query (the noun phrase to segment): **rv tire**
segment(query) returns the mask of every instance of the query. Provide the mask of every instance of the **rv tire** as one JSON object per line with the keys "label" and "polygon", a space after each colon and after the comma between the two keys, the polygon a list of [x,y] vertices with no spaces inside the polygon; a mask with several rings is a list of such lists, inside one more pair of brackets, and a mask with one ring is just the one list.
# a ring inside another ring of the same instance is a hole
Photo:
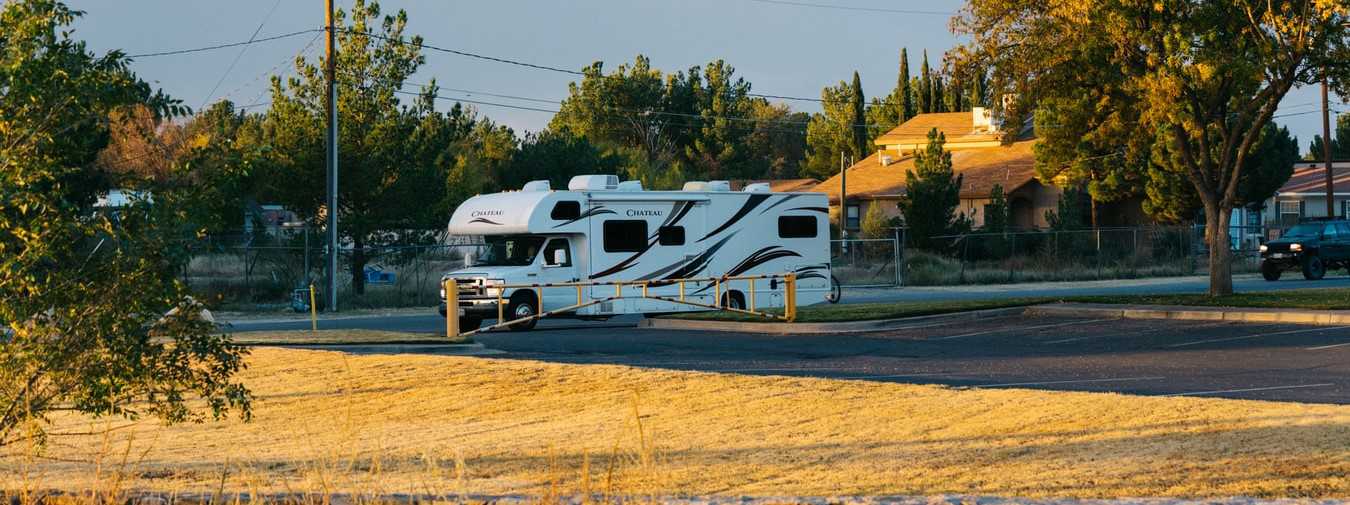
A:
{"label": "rv tire", "polygon": [[[508,321],[528,316],[535,315],[537,307],[537,302],[532,292],[525,291],[516,294],[511,297],[506,313],[506,317]],[[509,326],[510,331],[527,331],[533,329],[537,323],[537,318]]]}
{"label": "rv tire", "polygon": [[742,310],[746,310],[745,296],[739,291],[733,290],[723,294],[722,306],[728,308]]}
{"label": "rv tire", "polygon": [[837,304],[842,298],[842,289],[839,280],[832,273],[830,276],[830,281],[829,290],[826,295],[826,300],[831,304]]}

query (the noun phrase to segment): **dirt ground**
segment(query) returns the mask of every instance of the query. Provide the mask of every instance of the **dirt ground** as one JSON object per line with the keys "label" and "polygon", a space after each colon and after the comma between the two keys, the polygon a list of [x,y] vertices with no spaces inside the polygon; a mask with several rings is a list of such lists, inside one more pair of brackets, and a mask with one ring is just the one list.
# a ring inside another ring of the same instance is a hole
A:
{"label": "dirt ground", "polygon": [[1350,406],[1001,389],[971,389],[858,381],[657,370],[620,366],[552,364],[533,361],[418,355],[354,355],[325,351],[255,348],[245,379],[256,395],[254,419],[163,427],[152,421],[95,420],[73,415],[56,417],[46,449],[23,448],[0,459],[0,486],[8,489],[147,490],[182,493],[263,492],[486,494],[728,495],[799,496],[959,494],[1040,497],[1232,496],[1350,498]]}

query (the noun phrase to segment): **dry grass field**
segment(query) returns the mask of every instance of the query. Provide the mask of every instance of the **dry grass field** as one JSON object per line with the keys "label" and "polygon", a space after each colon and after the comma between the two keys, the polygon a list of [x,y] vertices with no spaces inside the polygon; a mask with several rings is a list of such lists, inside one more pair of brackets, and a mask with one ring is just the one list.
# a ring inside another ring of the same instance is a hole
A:
{"label": "dry grass field", "polygon": [[630,496],[727,495],[795,496],[972,494],[1035,497],[1240,496],[1350,498],[1350,407],[1195,398],[1168,398],[995,389],[981,390],[836,380],[664,371],[627,367],[417,355],[350,356],[337,352],[256,348],[245,378],[257,396],[254,420],[163,427],[151,421],[93,420],[72,415],[54,419],[53,436],[44,451],[20,450],[0,460],[0,488],[131,489],[183,493],[229,492],[422,493],[441,495],[527,493],[549,496],[583,493]]}

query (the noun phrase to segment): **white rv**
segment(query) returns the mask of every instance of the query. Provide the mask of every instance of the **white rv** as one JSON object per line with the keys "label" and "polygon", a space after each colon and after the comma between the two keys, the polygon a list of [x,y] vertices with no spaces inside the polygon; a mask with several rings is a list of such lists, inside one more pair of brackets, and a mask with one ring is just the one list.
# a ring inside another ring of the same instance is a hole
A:
{"label": "white rv", "polygon": [[[463,330],[477,329],[483,320],[498,318],[496,285],[581,282],[651,281],[650,295],[676,297],[679,287],[668,280],[794,272],[797,276],[797,305],[817,303],[832,295],[829,250],[828,202],[822,193],[771,193],[767,184],[751,184],[744,191],[732,192],[727,181],[689,182],[682,191],[645,191],[638,181],[619,182],[614,175],[590,175],[573,177],[566,191],[552,191],[547,180],[528,183],[522,190],[475,196],[457,207],[447,227],[450,234],[482,237],[484,245],[466,259],[466,267],[443,276],[457,280],[460,320]],[[588,306],[567,315],[582,318],[603,318],[621,314],[681,312],[707,309],[648,298],[634,297]],[[747,308],[749,281],[739,280],[715,287],[711,282],[685,285],[686,299],[709,305],[719,304],[713,293],[720,291],[722,306]],[[509,289],[502,294],[506,321],[533,315],[539,306],[534,289]],[[756,280],[756,307],[784,306],[782,283],[775,279]],[[576,288],[543,288],[543,311],[554,311],[577,303]],[[614,296],[614,285],[583,287],[588,300]],[[532,328],[534,320],[511,327],[518,330]],[[446,313],[443,292],[441,312]]]}

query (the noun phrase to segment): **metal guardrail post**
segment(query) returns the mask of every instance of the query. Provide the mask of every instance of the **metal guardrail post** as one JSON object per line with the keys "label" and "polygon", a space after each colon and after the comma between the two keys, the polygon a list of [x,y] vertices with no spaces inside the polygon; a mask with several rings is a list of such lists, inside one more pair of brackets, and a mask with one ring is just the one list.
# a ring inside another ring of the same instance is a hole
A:
{"label": "metal guardrail post", "polygon": [[786,296],[786,301],[784,311],[784,315],[789,323],[795,322],[797,309],[796,304],[796,273],[787,273],[785,285],[787,291]]}
{"label": "metal guardrail post", "polygon": [[446,294],[446,328],[447,338],[455,338],[459,336],[460,332],[458,312],[459,311],[457,280],[450,278],[445,280],[444,287]]}
{"label": "metal guardrail post", "polygon": [[309,301],[311,316],[311,331],[312,335],[317,335],[317,309],[315,303],[315,288],[312,282],[309,285]]}

